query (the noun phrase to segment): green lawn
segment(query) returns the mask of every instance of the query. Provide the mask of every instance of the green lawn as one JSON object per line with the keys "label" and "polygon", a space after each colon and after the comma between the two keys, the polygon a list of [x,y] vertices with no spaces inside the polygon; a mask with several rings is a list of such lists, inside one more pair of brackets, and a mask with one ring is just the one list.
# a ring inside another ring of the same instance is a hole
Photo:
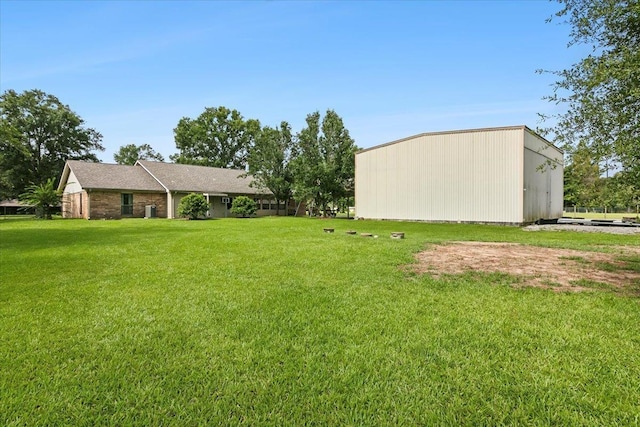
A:
{"label": "green lawn", "polygon": [[[114,425],[356,425],[640,425],[640,298],[610,292],[560,293],[535,288],[517,289],[510,286],[516,279],[504,274],[468,274],[437,279],[411,274],[403,268],[426,243],[459,240],[519,242],[542,246],[606,250],[608,246],[640,245],[639,236],[620,236],[597,233],[528,232],[512,227],[279,218],[194,221],[166,220],[132,220],[110,221],[8,219],[0,222],[0,425]],[[347,228],[381,235],[376,239],[345,235]],[[406,231],[406,240],[390,240],[389,231]],[[336,227],[334,235],[321,232],[323,227]]]}

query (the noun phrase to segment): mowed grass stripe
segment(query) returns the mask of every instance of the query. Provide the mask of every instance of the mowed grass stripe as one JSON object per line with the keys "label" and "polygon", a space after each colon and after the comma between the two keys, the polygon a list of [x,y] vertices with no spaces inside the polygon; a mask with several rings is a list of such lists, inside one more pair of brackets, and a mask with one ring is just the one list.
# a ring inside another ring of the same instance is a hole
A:
{"label": "mowed grass stripe", "polygon": [[[606,292],[559,294],[541,289],[512,289],[513,278],[504,274],[467,274],[436,279],[412,274],[399,267],[413,261],[412,254],[430,243],[465,240],[518,242],[543,246],[606,250],[607,246],[640,245],[636,237],[556,232],[531,233],[509,227],[280,218],[241,220],[187,221],[150,220],[110,221],[0,221],[0,259],[2,266],[0,293],[0,367],[0,425],[169,425],[236,424],[263,425],[522,424],[635,425],[640,411],[640,311],[637,299]],[[347,228],[380,235],[378,239],[345,235]],[[406,231],[406,240],[389,239],[390,231]],[[334,234],[322,233],[324,226],[337,228]]]}

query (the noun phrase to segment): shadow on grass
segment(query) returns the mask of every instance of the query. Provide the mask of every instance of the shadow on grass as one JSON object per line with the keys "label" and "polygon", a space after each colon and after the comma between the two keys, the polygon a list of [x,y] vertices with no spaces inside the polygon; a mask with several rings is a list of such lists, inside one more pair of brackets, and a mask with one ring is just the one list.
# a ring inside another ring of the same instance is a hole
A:
{"label": "shadow on grass", "polygon": [[[165,221],[152,220],[154,223],[144,223],[137,219],[131,220],[127,219],[121,220],[89,222],[85,220],[25,220],[21,219],[11,220],[11,224],[18,224],[16,228],[1,228],[2,238],[0,242],[0,248],[7,247],[8,243],[2,242],[11,242],[11,249],[18,250],[36,250],[60,247],[72,243],[76,245],[81,244],[106,246],[117,245],[138,241],[142,242],[161,229],[163,239],[169,240],[181,236],[201,233],[199,229],[174,226],[180,221]],[[32,225],[37,222],[41,223],[36,227],[31,226],[23,228],[19,224],[30,223]],[[153,236],[150,240],[156,239]]]}

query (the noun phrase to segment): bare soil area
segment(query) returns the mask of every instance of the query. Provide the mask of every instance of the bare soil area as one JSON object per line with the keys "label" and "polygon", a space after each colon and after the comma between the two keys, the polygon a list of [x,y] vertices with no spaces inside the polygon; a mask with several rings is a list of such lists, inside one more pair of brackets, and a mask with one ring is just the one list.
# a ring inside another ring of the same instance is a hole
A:
{"label": "bare soil area", "polygon": [[517,276],[516,286],[534,286],[548,288],[560,291],[579,291],[601,289],[637,292],[640,287],[640,272],[632,270],[627,262],[623,261],[620,257],[640,254],[640,248],[621,247],[616,249],[620,253],[607,253],[539,247],[509,243],[472,242],[453,242],[442,245],[433,245],[426,250],[415,255],[417,263],[411,266],[414,271],[438,277],[444,274],[458,274],[470,271],[483,272],[500,272]]}

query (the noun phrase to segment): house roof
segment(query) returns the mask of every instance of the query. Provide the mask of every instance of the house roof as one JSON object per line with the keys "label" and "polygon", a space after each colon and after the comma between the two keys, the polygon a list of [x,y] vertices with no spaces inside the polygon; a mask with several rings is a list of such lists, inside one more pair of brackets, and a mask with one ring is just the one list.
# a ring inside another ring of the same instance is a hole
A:
{"label": "house roof", "polygon": [[242,170],[217,168],[193,165],[157,162],[144,160],[139,160],[136,164],[142,167],[169,191],[188,192],[197,192],[215,194],[270,194],[269,190],[262,190],[256,187],[251,187],[250,184],[254,181],[252,177],[245,176],[246,172]]}
{"label": "house roof", "polygon": [[86,161],[69,160],[66,164],[60,184],[61,187],[67,183],[69,176],[69,172],[72,171],[81,187],[85,189],[119,190],[142,191],[165,192],[164,187],[143,169],[141,167],[115,164],[84,162]]}
{"label": "house roof", "polygon": [[253,195],[261,194],[270,195],[270,191],[249,185],[254,181],[252,177],[246,176],[243,170],[217,168],[201,166],[178,164],[139,160],[134,166],[102,163],[94,163],[72,160],[66,162],[58,189],[64,189],[74,175],[78,187],[88,190],[115,190],[157,192],[196,192],[214,195],[244,194]]}

